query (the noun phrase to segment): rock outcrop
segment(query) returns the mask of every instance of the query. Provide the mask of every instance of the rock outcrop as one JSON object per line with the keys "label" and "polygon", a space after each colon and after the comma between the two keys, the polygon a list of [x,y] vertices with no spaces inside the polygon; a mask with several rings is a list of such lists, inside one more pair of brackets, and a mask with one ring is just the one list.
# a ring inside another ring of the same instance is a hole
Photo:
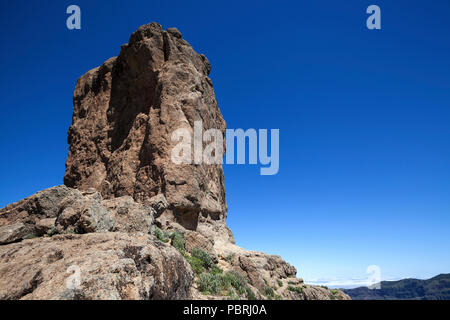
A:
{"label": "rock outcrop", "polygon": [[65,185],[81,190],[96,189],[106,198],[130,196],[138,202],[145,203],[154,196],[164,194],[170,207],[164,214],[171,220],[175,220],[187,229],[196,230],[200,214],[215,220],[225,220],[226,208],[223,170],[221,165],[178,165],[171,162],[171,151],[177,142],[171,142],[171,135],[176,129],[185,128],[193,131],[195,121],[202,121],[204,131],[212,128],[224,131],[226,126],[217,104],[209,74],[211,67],[206,57],[196,53],[175,28],[164,31],[159,24],[154,23],[140,27],[131,37],[128,44],[124,45],[118,57],[109,59],[100,67],[90,71],[79,79],[75,88],[73,122],[69,130],[69,155],[66,162]]}
{"label": "rock outcrop", "polygon": [[139,28],[122,47],[120,54],[82,76],[77,82],[73,99],[74,109],[72,123],[68,133],[69,151],[63,185],[44,190],[0,210],[0,299],[220,299],[225,298],[294,299],[349,299],[341,292],[307,285],[296,277],[297,270],[278,256],[245,250],[235,245],[232,232],[226,225],[227,211],[223,173],[221,164],[177,164],[171,161],[171,151],[177,142],[171,140],[172,133],[182,127],[193,133],[196,120],[202,122],[202,130],[217,129],[224,134],[226,125],[218,107],[209,73],[212,67],[206,57],[196,53],[175,27],[165,30],[158,24],[152,23]]}

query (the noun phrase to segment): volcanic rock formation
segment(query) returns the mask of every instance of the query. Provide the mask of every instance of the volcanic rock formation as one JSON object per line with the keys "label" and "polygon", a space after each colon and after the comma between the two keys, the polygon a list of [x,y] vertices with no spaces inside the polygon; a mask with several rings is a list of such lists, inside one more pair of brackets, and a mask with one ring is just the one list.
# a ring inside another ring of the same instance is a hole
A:
{"label": "volcanic rock formation", "polygon": [[[226,125],[218,107],[209,73],[212,67],[206,57],[196,53],[175,27],[165,30],[156,22],[141,27],[131,36],[128,44],[123,45],[119,56],[108,60],[101,66],[88,72],[77,81],[73,101],[74,106],[72,124],[68,133],[69,151],[63,185],[42,191],[0,210],[0,299],[220,299],[226,294],[233,298],[286,299],[349,299],[343,292],[307,285],[296,277],[297,270],[277,256],[245,250],[236,246],[231,232],[226,225],[227,210],[222,166],[217,164],[176,164],[171,161],[171,151],[176,143],[170,139],[176,129],[185,128],[193,133],[194,121],[201,121],[204,131],[213,128],[224,132]],[[221,277],[223,286],[205,289],[205,281]]]}

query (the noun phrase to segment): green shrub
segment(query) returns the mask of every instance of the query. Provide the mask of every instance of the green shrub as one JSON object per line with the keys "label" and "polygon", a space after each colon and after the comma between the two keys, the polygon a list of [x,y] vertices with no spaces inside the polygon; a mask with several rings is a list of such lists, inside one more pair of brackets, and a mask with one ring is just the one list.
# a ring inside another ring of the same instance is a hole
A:
{"label": "green shrub", "polygon": [[199,277],[197,281],[198,289],[204,294],[216,294],[214,295],[220,294],[222,286],[221,280],[219,275],[215,275],[208,273],[204,273],[199,276]]}
{"label": "green shrub", "polygon": [[166,243],[169,241],[169,234],[168,232],[164,230],[164,231],[159,228],[155,226],[154,227],[154,234],[157,238],[158,239],[163,242]]}
{"label": "green shrub", "polygon": [[223,270],[219,267],[216,265],[215,265],[211,268],[210,273],[214,275],[218,275],[223,273]]}
{"label": "green shrub", "polygon": [[203,262],[199,259],[195,257],[192,257],[186,254],[184,254],[184,256],[187,261],[191,266],[195,274],[198,274],[196,275],[203,273],[205,270],[203,266]]}
{"label": "green shrub", "polygon": [[223,286],[226,287],[232,286],[241,295],[245,293],[246,293],[246,288],[248,287],[246,278],[241,274],[235,271],[229,271],[224,274],[222,278]]}
{"label": "green shrub", "polygon": [[288,288],[286,288],[290,291],[295,292],[301,294],[302,294],[303,290],[303,288],[299,287],[288,286]]}
{"label": "green shrub", "polygon": [[47,231],[47,235],[51,237],[59,232],[57,231],[56,227],[53,227]]}
{"label": "green shrub", "polygon": [[269,299],[273,299],[275,295],[275,293],[273,289],[274,288],[272,288],[268,286],[266,286],[265,290],[265,294]]}
{"label": "green shrub", "polygon": [[320,286],[323,288],[328,290],[328,287],[326,286]]}
{"label": "green shrub", "polygon": [[233,259],[233,254],[229,254],[226,258],[226,261],[229,263],[231,263],[232,257]]}
{"label": "green shrub", "polygon": [[283,287],[283,282],[281,280],[277,280],[278,285],[280,288]]}
{"label": "green shrub", "polygon": [[230,290],[228,293],[228,299],[226,300],[240,300],[240,297],[236,294],[234,290]]}
{"label": "green shrub", "polygon": [[331,298],[333,299],[337,299],[340,298],[339,295],[339,290],[333,289],[334,290],[330,290],[331,294]]}
{"label": "green shrub", "polygon": [[209,254],[204,251],[196,248],[191,251],[191,256],[201,260],[204,268],[206,269],[210,269],[214,264]]}
{"label": "green shrub", "polygon": [[185,243],[184,236],[180,233],[176,231],[172,233],[170,237],[171,237],[172,241],[171,242],[172,246],[178,250],[179,252],[184,253],[185,251]]}
{"label": "green shrub", "polygon": [[[198,289],[204,294],[212,294],[216,295],[223,294],[228,296],[230,300],[238,300],[243,295],[249,300],[255,300],[257,299],[254,293],[249,287],[245,276],[235,271],[229,271],[224,273],[217,265],[213,265],[209,272],[204,272],[199,275],[197,281]],[[193,261],[195,259],[202,261],[196,257],[191,257],[186,255],[186,259]]]}
{"label": "green shrub", "polygon": [[255,295],[252,290],[248,287],[246,287],[245,291],[245,295],[248,300],[257,300],[256,296]]}

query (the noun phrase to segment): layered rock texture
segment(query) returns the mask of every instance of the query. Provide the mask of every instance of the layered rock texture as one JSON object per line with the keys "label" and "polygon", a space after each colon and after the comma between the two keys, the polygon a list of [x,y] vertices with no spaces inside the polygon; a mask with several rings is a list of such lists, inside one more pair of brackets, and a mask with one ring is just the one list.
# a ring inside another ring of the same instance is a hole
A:
{"label": "layered rock texture", "polygon": [[63,185],[44,190],[0,210],[0,299],[220,299],[224,298],[263,299],[349,299],[345,293],[307,285],[296,277],[296,269],[277,256],[245,250],[236,246],[231,231],[226,225],[227,210],[222,166],[217,164],[176,164],[171,161],[171,151],[177,142],[172,141],[171,134],[180,127],[194,132],[194,122],[201,121],[204,131],[213,128],[224,132],[226,125],[218,107],[209,73],[212,67],[206,57],[195,52],[176,28],[164,29],[158,24],[152,23],[141,27],[131,36],[128,44],[123,45],[119,56],[108,60],[101,66],[88,72],[78,80],[75,90],[73,120],[68,133],[69,151]]}

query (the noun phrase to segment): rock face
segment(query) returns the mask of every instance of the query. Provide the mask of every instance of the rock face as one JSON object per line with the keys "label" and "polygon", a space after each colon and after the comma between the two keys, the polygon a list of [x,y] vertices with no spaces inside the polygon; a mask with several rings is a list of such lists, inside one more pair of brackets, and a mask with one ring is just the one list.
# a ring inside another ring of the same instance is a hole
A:
{"label": "rock face", "polygon": [[[158,24],[152,23],[139,28],[122,48],[118,57],[109,59],[101,67],[91,70],[79,79],[75,88],[73,120],[68,133],[69,151],[63,185],[44,190],[0,210],[0,299],[224,299],[226,294],[236,298],[281,299],[349,299],[344,293],[306,285],[296,277],[297,270],[278,256],[246,250],[236,246],[231,230],[226,225],[226,202],[222,166],[217,164],[176,164],[171,161],[171,151],[178,141],[172,141],[172,133],[182,127],[193,133],[195,121],[201,121],[203,131],[213,128],[225,132],[225,123],[219,110],[209,75],[211,67],[205,56],[197,54],[175,28],[165,30]],[[213,279],[212,283],[229,283],[225,287],[206,292],[199,279]]]}
{"label": "rock face", "polygon": [[176,29],[163,30],[159,24],[153,23],[141,27],[131,36],[128,44],[124,45],[118,57],[109,59],[100,67],[90,71],[78,80],[73,97],[74,104],[73,123],[69,130],[69,155],[66,162],[65,185],[79,190],[96,189],[105,198],[130,196],[138,202],[146,204],[151,197],[163,194],[167,200],[170,207],[166,214],[170,220],[175,220],[187,229],[195,230],[200,214],[215,220],[225,220],[226,208],[223,171],[221,165],[178,165],[171,162],[171,150],[178,142],[171,142],[171,135],[178,127],[193,130],[195,121],[202,121],[203,130],[213,128],[225,131],[225,123],[217,104],[211,81],[208,77],[211,67],[205,56],[197,54]]}
{"label": "rock face", "polygon": [[107,300],[176,299],[185,299],[189,297],[193,274],[185,259],[173,247],[154,240],[149,235],[133,236],[122,233],[93,233],[85,235],[58,235],[51,238],[38,238],[0,247],[0,299],[96,299]]}

